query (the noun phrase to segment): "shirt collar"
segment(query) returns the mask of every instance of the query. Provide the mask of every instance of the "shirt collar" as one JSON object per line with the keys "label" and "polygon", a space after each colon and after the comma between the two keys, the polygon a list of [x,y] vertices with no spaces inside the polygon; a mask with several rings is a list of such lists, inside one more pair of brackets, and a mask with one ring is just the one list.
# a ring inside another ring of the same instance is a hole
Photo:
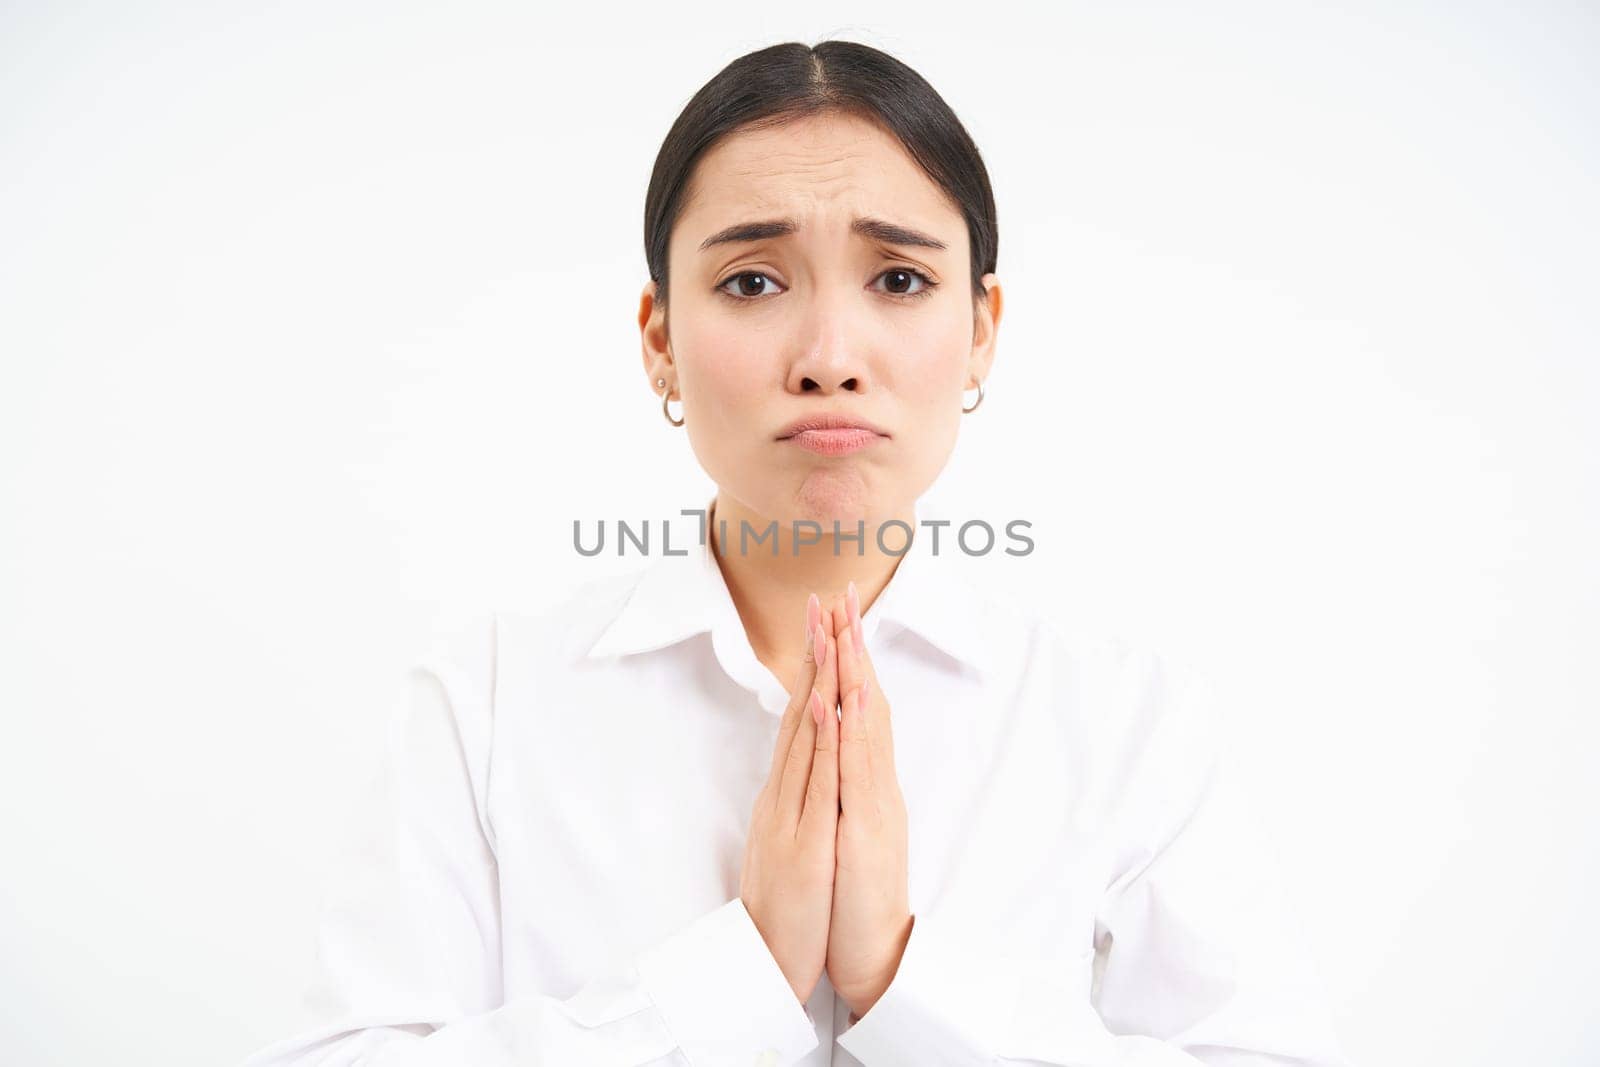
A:
{"label": "shirt collar", "polygon": [[[663,648],[709,630],[718,657],[733,678],[766,696],[777,682],[755,657],[719,566],[712,556],[709,531],[704,544],[693,544],[660,557],[644,570],[626,601],[587,652],[588,658],[639,653]],[[862,616],[863,634],[870,650],[882,623],[885,637],[907,630],[944,654],[984,675],[992,670],[991,652],[980,613],[981,599],[976,588],[950,565],[956,541],[951,527],[941,530],[940,553],[934,555],[930,531],[922,529],[923,511],[920,502],[914,506],[916,536],[879,597]],[[884,534],[887,542],[896,536],[892,530]]]}

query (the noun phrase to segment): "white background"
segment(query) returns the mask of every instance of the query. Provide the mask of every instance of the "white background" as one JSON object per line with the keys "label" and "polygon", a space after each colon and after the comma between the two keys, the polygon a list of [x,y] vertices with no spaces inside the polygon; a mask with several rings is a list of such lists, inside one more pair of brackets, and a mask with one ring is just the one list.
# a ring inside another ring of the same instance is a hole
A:
{"label": "white background", "polygon": [[982,148],[997,191],[1006,310],[988,393],[930,499],[959,515],[1034,522],[1035,555],[983,559],[983,574],[1062,614],[1196,663],[1224,694],[1353,1060],[1375,1067],[1593,1064],[1600,1053],[1595,649],[1600,643],[1600,368],[1597,353],[1600,20],[1580,4],[1261,4],[1191,6],[743,4],[535,11],[534,5],[7,4],[0,18],[0,1056],[7,1064],[228,1063],[298,1027],[322,876],[406,669],[436,630],[481,607],[535,609],[579,581],[643,561],[577,557],[571,520],[670,515],[710,494],[682,432],[667,425],[638,361],[643,193],[660,139],[692,92],[737,54],[783,40],[846,36],[896,53],[940,89]]}

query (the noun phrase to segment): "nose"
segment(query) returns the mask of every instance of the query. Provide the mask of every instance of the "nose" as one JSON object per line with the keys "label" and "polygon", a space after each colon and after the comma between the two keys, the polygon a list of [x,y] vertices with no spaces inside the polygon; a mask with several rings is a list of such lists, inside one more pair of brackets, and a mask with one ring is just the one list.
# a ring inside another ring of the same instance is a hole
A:
{"label": "nose", "polygon": [[851,319],[851,308],[839,295],[815,291],[799,324],[794,356],[788,369],[788,388],[791,393],[802,394],[831,395],[840,391],[860,393],[867,388],[868,380],[864,346],[858,341],[865,333]]}

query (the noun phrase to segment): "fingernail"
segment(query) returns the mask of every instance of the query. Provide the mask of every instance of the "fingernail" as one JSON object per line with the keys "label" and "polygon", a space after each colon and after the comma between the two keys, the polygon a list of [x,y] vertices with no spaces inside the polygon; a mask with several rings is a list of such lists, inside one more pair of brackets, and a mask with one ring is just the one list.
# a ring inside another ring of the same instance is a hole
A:
{"label": "fingernail", "polygon": [[819,668],[826,664],[827,644],[825,635],[819,622],[813,632],[814,637],[810,639],[817,651],[815,657],[816,663]]}

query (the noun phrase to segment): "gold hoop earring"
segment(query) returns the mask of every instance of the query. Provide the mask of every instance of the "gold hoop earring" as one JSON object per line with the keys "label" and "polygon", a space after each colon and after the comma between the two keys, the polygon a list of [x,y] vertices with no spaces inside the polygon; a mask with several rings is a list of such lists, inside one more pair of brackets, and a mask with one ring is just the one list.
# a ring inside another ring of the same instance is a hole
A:
{"label": "gold hoop earring", "polygon": [[984,398],[984,391],[982,379],[977,383],[978,393],[978,397],[971,407],[962,406],[963,413],[970,413],[975,410],[980,406]]}
{"label": "gold hoop earring", "polygon": [[[662,409],[664,417],[674,426],[683,426],[685,421],[683,418],[674,419],[668,410],[668,405],[670,397],[670,390],[665,390],[663,394]],[[657,388],[663,388],[667,385],[665,379],[658,378],[657,383]]]}

